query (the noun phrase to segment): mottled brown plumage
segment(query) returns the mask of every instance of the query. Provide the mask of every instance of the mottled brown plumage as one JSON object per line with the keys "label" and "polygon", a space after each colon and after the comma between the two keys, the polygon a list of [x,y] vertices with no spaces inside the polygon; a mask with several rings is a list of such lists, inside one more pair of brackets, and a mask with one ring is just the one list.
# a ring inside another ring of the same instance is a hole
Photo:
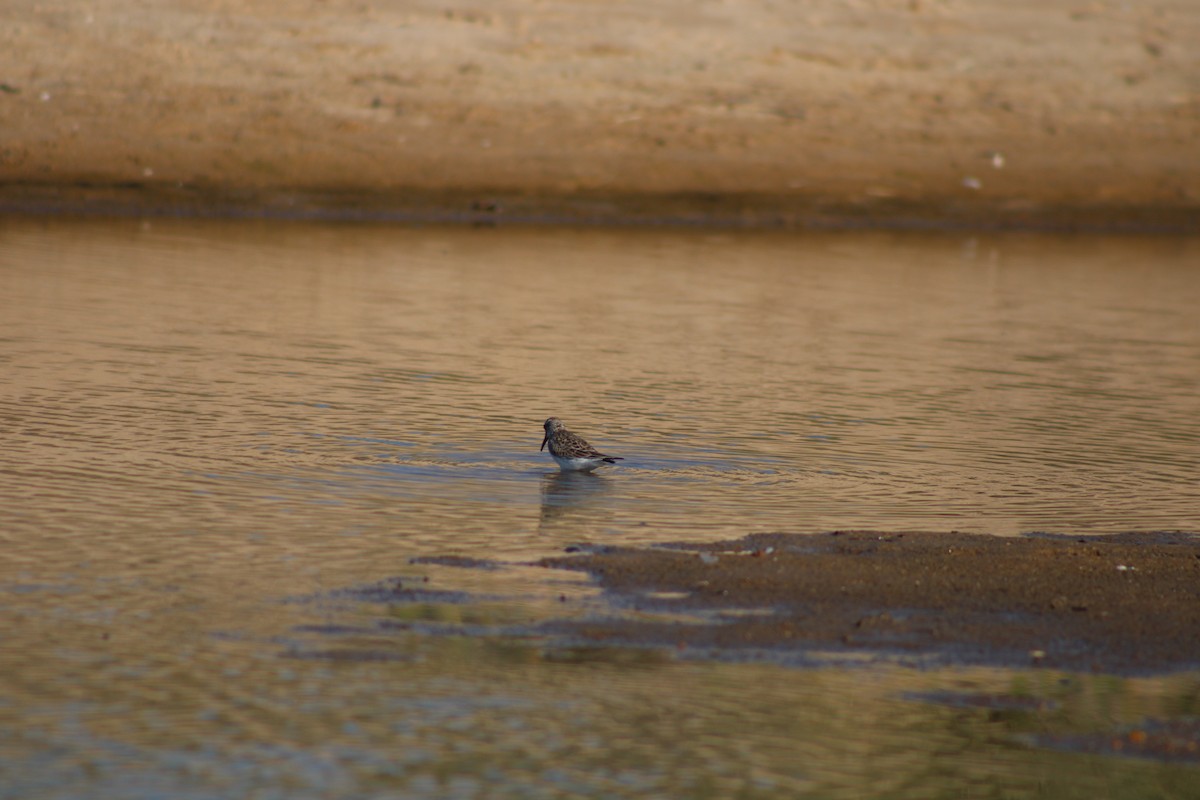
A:
{"label": "mottled brown plumage", "polygon": [[623,458],[610,456],[599,452],[580,436],[568,430],[558,417],[550,417],[544,423],[545,435],[540,450],[549,445],[551,455],[563,471],[590,471],[604,464],[613,464]]}

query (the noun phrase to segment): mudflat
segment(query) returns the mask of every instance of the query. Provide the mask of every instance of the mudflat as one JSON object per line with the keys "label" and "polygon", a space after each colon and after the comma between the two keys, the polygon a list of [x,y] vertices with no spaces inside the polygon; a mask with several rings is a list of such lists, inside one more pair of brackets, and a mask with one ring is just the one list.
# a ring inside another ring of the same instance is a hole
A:
{"label": "mudflat", "polygon": [[893,224],[1196,230],[1200,216],[1200,83],[1200,5],[1186,0],[1134,3],[1064,0],[820,0],[798,4],[747,2],[465,3],[333,4],[312,0],[195,0],[70,2],[15,0],[7,4],[0,50],[0,209],[11,211],[258,212],[276,214],[772,224]]}
{"label": "mudflat", "polygon": [[542,567],[586,571],[595,577],[613,607],[613,615],[576,617],[549,624],[546,629],[586,643],[665,646],[695,653],[728,656],[757,650],[785,655],[820,650],[885,653],[933,664],[988,664],[1134,674],[1194,669],[1200,664],[1200,536],[1144,533],[1089,537],[1037,536],[1007,538],[953,533],[836,532],[828,535],[765,534],[714,544],[678,544],[648,549],[616,548],[543,560]]}

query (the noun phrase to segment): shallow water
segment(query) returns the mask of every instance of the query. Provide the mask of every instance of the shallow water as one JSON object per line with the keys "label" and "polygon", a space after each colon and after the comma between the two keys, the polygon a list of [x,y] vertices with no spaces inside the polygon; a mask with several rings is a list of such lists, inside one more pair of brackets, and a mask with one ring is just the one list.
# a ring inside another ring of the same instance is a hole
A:
{"label": "shallow water", "polygon": [[[640,654],[561,659],[534,643],[403,635],[347,642],[314,631],[376,619],[381,610],[338,599],[338,590],[395,576],[500,597],[493,605],[420,605],[418,613],[476,625],[551,612],[560,594],[587,595],[580,578],[528,570],[470,571],[409,564],[411,557],[452,554],[513,560],[538,558],[579,542],[628,544],[841,528],[1093,532],[1200,528],[1200,242],[1188,239],[434,228],[253,222],[0,221],[0,597],[6,622],[0,661],[0,767],[13,796],[85,797],[98,785],[119,796],[316,796],[403,790],[409,796],[687,793],[698,796],[854,796],[865,791],[915,797],[980,781],[1020,790],[1087,788],[1097,775],[1136,786],[1150,770],[1166,789],[1195,769],[1030,748],[1028,726],[1108,730],[1146,715],[1195,713],[1196,679],[1066,678],[1076,698],[1120,697],[1119,707],[1065,702],[990,730],[987,715],[908,699],[953,684],[991,693],[1042,680],[1033,696],[1054,699],[1060,683],[1045,674],[912,672],[886,665],[790,671],[764,664],[684,664]],[[551,413],[625,463],[595,476],[560,476],[537,446]],[[330,647],[395,655],[379,662],[337,656]]]}

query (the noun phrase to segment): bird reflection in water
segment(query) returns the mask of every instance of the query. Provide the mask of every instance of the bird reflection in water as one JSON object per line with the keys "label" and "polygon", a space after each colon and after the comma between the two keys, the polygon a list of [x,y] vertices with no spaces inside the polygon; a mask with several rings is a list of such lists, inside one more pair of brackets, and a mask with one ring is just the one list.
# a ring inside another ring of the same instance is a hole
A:
{"label": "bird reflection in water", "polygon": [[613,485],[611,479],[591,473],[581,472],[554,472],[543,476],[541,487],[541,508],[539,529],[543,532],[552,531],[565,524],[577,529],[582,525],[588,525],[609,520],[612,516],[612,509],[603,503],[603,499]]}

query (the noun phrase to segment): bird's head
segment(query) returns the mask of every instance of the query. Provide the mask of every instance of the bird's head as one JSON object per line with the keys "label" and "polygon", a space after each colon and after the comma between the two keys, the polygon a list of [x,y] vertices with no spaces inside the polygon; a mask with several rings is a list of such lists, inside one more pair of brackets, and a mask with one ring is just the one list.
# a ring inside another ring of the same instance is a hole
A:
{"label": "bird's head", "polygon": [[548,417],[544,423],[545,435],[539,451],[543,450],[550,437],[554,432],[564,429],[564,425],[560,419],[556,417]]}

